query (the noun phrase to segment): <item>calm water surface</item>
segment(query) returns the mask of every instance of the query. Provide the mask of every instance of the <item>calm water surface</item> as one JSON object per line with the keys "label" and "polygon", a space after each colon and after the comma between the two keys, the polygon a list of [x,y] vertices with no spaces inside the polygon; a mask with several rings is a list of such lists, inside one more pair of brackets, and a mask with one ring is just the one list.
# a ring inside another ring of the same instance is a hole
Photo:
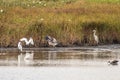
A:
{"label": "calm water surface", "polygon": [[109,60],[113,60],[115,59],[120,60],[120,45],[104,45],[106,46],[90,47],[85,47],[59,48],[34,48],[36,49],[30,48],[24,48],[23,52],[19,52],[16,48],[2,49],[0,51],[0,80],[120,80],[120,68],[119,64],[114,66],[107,63]]}

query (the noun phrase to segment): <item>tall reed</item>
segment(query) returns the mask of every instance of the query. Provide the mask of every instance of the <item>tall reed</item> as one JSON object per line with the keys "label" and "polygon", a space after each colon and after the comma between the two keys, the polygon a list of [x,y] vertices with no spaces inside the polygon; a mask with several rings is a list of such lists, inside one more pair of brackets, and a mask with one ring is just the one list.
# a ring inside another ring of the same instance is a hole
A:
{"label": "tall reed", "polygon": [[27,0],[29,1],[23,0],[24,1],[19,0],[16,2],[17,0],[5,0],[0,2],[0,10],[4,10],[0,13],[0,46],[3,47],[17,47],[17,43],[18,43],[20,38],[25,37],[30,38],[28,37],[33,37],[33,38],[35,42],[35,47],[43,47],[47,45],[47,43],[45,40],[45,36],[48,35],[55,37],[58,40],[59,44],[58,46],[73,46],[90,45],[94,45],[93,30],[93,29],[97,29],[97,34],[99,38],[100,44],[107,44],[120,43],[120,13],[120,9],[119,1],[115,0],[116,1],[105,0],[102,2],[104,0],[61,0],[33,0]]}

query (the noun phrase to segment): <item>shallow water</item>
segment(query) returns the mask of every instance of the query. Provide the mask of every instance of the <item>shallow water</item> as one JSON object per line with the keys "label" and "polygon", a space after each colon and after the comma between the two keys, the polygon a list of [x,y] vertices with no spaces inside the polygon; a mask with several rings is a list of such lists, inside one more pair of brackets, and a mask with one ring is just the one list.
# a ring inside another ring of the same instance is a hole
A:
{"label": "shallow water", "polygon": [[12,49],[11,48],[7,49],[1,49],[0,58],[0,80],[43,80],[120,80],[120,75],[119,77],[120,71],[120,67],[118,62],[118,65],[109,65],[108,62],[109,60],[113,60],[115,59],[120,60],[120,46],[118,45],[104,45],[106,46],[88,47],[72,47],[66,48],[34,48],[24,48],[23,52],[19,52],[16,48]]}
{"label": "shallow water", "polygon": [[119,74],[120,72],[119,70],[120,68],[116,66],[102,67],[95,67],[82,66],[78,67],[1,67],[0,70],[0,79],[3,80],[119,80],[120,78]]}

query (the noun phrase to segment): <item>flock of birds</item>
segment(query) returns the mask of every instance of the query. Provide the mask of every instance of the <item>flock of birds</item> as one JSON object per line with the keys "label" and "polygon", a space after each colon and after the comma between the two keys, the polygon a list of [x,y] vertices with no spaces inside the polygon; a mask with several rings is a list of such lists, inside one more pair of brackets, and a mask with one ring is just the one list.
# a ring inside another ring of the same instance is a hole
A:
{"label": "flock of birds", "polygon": [[[25,42],[26,44],[26,46],[33,45],[34,45],[34,42],[32,37],[31,37],[28,39],[24,37],[23,39],[22,37],[18,43],[18,49],[21,51],[23,51],[22,42]],[[53,37],[49,36],[45,36],[47,37],[45,38],[49,45],[52,45],[54,47],[58,44],[57,40]]]}
{"label": "flock of birds", "polygon": [[[28,39],[24,37],[23,39],[22,37],[18,43],[18,49],[22,52],[23,50],[22,43],[25,42],[26,46],[33,45],[34,45],[34,42],[32,37],[31,37]],[[31,53],[27,53],[27,51],[25,55],[24,58],[22,53],[19,55],[18,56],[18,62],[20,65],[21,61],[21,60],[25,59],[23,60],[26,61],[33,60],[34,53],[33,52]],[[57,40],[54,38],[50,36],[46,36],[46,38],[45,38],[49,45],[52,45],[54,47],[58,44]]]}
{"label": "flock of birds", "polygon": [[[34,45],[34,42],[32,37],[29,38],[29,41],[28,39],[24,37],[23,39],[22,37],[18,43],[18,48],[21,52],[23,49],[22,50],[23,46],[22,48],[22,42],[25,42],[27,46],[32,45]],[[45,39],[48,43],[50,45],[54,47],[57,45],[58,45],[58,44],[57,40],[53,37],[49,36],[46,36]],[[98,45],[99,42],[99,39],[97,35],[96,34],[96,30],[93,30],[93,35],[94,39]]]}
{"label": "flock of birds", "polygon": [[[18,43],[18,49],[21,51],[23,51],[22,42],[25,42],[27,46],[32,45],[34,45],[34,42],[32,37],[29,38],[29,41],[28,39],[24,37],[23,39],[22,37]],[[49,36],[46,36],[45,39],[48,43],[50,45],[54,47],[57,45],[58,45],[58,44],[57,40],[53,37]],[[97,35],[96,34],[96,30],[93,30],[93,36],[96,43],[98,46],[99,40],[99,39]],[[109,64],[114,65],[118,65],[119,60],[118,62],[118,60],[114,60],[112,61],[108,61]],[[25,59],[29,59],[31,56],[32,55],[33,57],[33,54],[27,54],[26,56],[27,58]]]}

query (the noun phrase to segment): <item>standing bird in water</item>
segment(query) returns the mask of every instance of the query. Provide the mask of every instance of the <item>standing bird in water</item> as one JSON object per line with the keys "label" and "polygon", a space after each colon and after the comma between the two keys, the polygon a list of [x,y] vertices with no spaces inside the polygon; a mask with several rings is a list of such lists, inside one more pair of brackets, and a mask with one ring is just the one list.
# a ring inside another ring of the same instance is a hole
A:
{"label": "standing bird in water", "polygon": [[18,42],[18,48],[21,52],[22,50],[22,43],[20,42]]}
{"label": "standing bird in water", "polygon": [[30,37],[30,39],[28,41],[27,38],[21,38],[19,42],[18,43],[18,48],[21,52],[22,50],[22,41],[24,41],[28,47],[29,44],[34,45],[33,39]]}
{"label": "standing bird in water", "polygon": [[96,30],[93,30],[93,33],[94,41],[95,39],[97,46],[99,42],[98,36],[96,34]]}
{"label": "standing bird in water", "polygon": [[45,40],[46,39],[48,43],[48,44],[54,47],[58,44],[58,43],[56,39],[50,36],[46,36]]}
{"label": "standing bird in water", "polygon": [[29,40],[26,38],[21,38],[20,41],[24,41],[26,44],[27,45],[31,44],[34,45],[34,42],[32,37],[31,36]]}

